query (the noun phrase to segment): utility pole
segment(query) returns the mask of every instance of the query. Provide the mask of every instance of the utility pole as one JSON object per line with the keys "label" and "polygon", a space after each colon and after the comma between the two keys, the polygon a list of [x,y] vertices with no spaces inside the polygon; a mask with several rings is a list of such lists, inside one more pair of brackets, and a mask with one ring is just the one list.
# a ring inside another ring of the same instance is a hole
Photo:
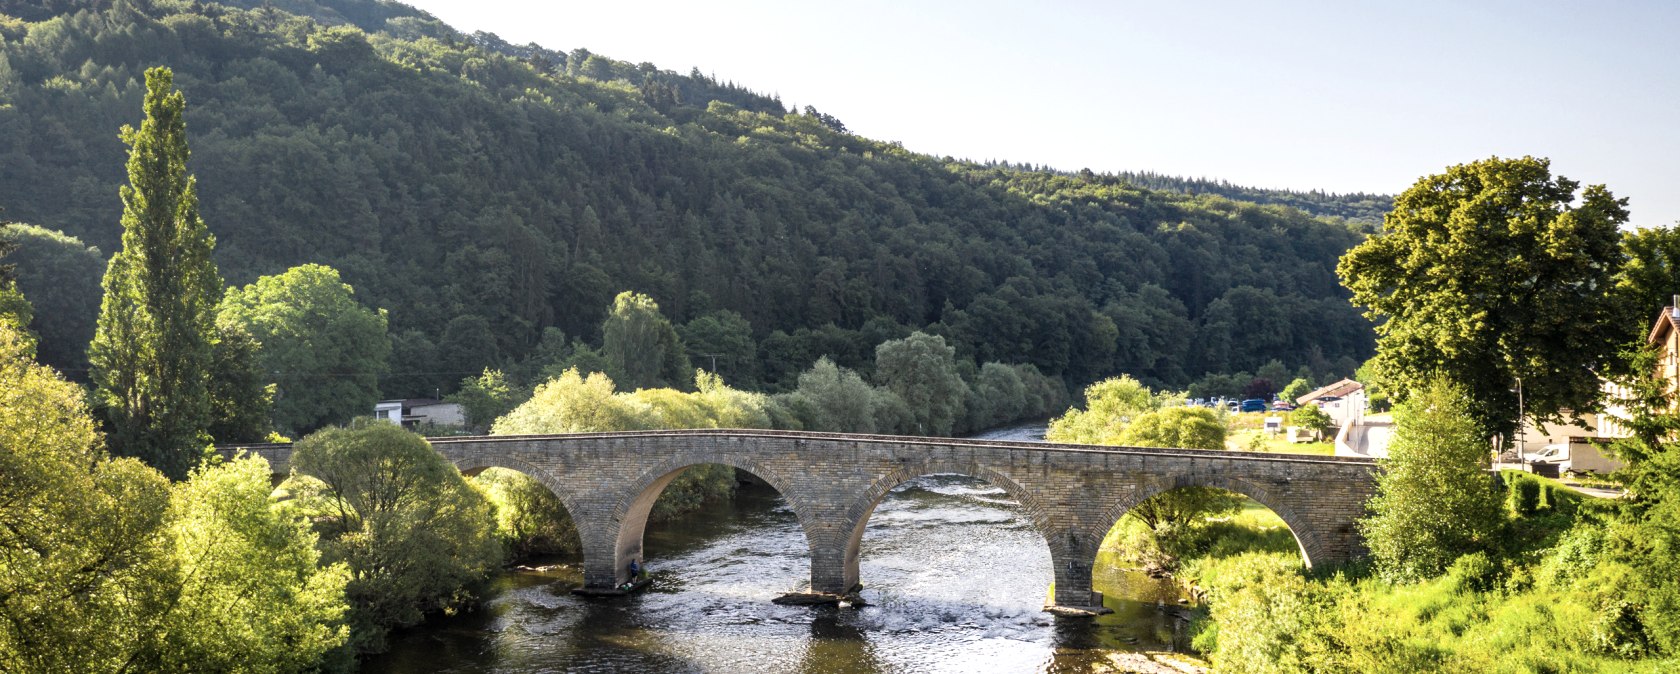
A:
{"label": "utility pole", "polygon": [[1520,376],[1516,377],[1519,408],[1519,412],[1516,449],[1520,463],[1524,466],[1527,471],[1532,472],[1532,466],[1528,466],[1529,462],[1524,451],[1525,429],[1526,423],[1524,419],[1524,408],[1522,382]]}
{"label": "utility pole", "polygon": [[710,358],[711,364],[710,372],[717,374],[717,358],[720,356],[726,356],[726,354],[695,354],[696,356]]}

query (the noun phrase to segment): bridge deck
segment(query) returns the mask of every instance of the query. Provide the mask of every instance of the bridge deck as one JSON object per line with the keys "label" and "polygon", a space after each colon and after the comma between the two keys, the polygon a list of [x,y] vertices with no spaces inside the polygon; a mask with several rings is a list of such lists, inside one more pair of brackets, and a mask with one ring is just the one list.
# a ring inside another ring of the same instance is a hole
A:
{"label": "bridge deck", "polygon": [[[1376,461],[1369,458],[1224,450],[1093,445],[1045,442],[1031,442],[912,436],[718,428],[549,434],[427,437],[427,441],[434,445],[465,443],[527,442],[533,440],[573,440],[647,438],[726,437],[890,443],[907,446],[944,447],[979,447],[1023,450],[1027,451],[1236,459],[1272,462],[1376,465]],[[216,448],[224,453],[244,449],[256,450],[288,448],[293,443],[245,443],[220,445]]]}

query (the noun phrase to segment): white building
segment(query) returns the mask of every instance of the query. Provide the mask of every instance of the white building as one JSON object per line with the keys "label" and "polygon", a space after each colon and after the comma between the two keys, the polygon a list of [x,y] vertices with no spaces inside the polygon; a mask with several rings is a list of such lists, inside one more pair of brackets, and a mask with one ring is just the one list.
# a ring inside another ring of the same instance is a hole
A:
{"label": "white building", "polygon": [[375,418],[405,427],[413,427],[420,424],[449,425],[463,425],[465,421],[464,416],[459,404],[431,399],[418,398],[414,399],[383,400],[376,403],[374,414]]}
{"label": "white building", "polygon": [[1330,417],[1334,426],[1339,428],[1364,417],[1366,409],[1366,396],[1361,383],[1350,379],[1344,379],[1312,391],[1296,399],[1296,405],[1315,404]]}

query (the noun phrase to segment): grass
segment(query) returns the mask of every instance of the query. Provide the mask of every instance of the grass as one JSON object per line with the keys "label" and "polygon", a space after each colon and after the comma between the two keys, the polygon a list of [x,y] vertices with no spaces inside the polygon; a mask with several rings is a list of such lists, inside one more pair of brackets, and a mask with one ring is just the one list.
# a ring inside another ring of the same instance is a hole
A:
{"label": "grass", "polygon": [[1259,427],[1232,430],[1227,437],[1226,448],[1230,450],[1329,456],[1334,454],[1334,446],[1332,442],[1288,443],[1286,433],[1268,434]]}
{"label": "grass", "polygon": [[[1284,544],[1282,521],[1257,503],[1207,528],[1220,537],[1204,548],[1204,555],[1185,559],[1179,575],[1208,600],[1209,617],[1197,621],[1194,643],[1220,670],[1270,672],[1314,670],[1372,672],[1466,671],[1492,672],[1675,672],[1680,660],[1639,659],[1641,641],[1618,618],[1616,600],[1628,569],[1604,555],[1604,531],[1596,524],[1576,522],[1575,510],[1586,498],[1555,480],[1539,479],[1546,488],[1540,509],[1530,516],[1512,516],[1505,560],[1479,553],[1461,558],[1446,575],[1418,583],[1392,583],[1373,574],[1367,563],[1334,569],[1304,569],[1298,552]],[[1508,471],[1507,480],[1524,473]]]}

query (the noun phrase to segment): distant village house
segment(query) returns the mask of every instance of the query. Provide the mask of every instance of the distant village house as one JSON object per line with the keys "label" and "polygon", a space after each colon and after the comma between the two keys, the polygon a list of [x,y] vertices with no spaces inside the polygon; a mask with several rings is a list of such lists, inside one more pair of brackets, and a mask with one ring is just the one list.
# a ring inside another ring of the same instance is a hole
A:
{"label": "distant village house", "polygon": [[382,400],[376,404],[374,412],[375,418],[408,428],[424,424],[441,425],[462,425],[466,420],[459,404],[424,398]]}

